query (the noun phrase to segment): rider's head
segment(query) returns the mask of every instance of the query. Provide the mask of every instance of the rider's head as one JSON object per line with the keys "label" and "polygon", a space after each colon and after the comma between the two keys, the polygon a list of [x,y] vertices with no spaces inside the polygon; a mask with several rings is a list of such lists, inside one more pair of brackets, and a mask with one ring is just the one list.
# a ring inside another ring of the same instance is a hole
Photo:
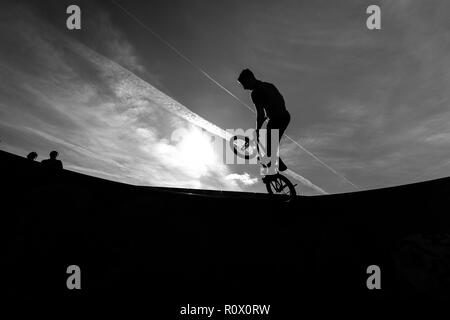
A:
{"label": "rider's head", "polygon": [[249,90],[253,90],[255,87],[257,80],[251,70],[247,69],[244,69],[240,74],[238,78],[238,82],[242,85],[244,89]]}
{"label": "rider's head", "polygon": [[58,156],[58,152],[57,151],[54,151],[50,152],[50,158],[52,159],[56,159]]}

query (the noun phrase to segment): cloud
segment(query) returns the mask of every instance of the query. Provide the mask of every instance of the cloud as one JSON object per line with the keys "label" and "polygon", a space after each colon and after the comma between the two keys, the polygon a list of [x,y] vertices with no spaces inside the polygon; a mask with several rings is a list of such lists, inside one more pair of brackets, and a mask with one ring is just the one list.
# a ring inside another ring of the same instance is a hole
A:
{"label": "cloud", "polygon": [[[220,186],[225,189],[242,190],[235,183],[225,178],[231,172],[214,153],[213,147],[200,139],[199,128],[192,124],[196,122],[211,129],[215,127],[138,78],[134,74],[78,42],[60,33],[36,17],[31,17],[33,26],[6,20],[11,29],[18,28],[15,39],[7,39],[16,52],[21,52],[18,48],[31,46],[33,50],[27,54],[28,64],[21,64],[23,57],[19,54],[13,57],[7,56],[3,49],[0,53],[3,59],[0,69],[3,76],[7,70],[11,81],[6,85],[0,85],[0,93],[9,125],[5,126],[2,120],[2,131],[13,126],[22,135],[32,136],[35,143],[30,145],[17,145],[18,137],[11,139],[6,145],[27,149],[34,148],[41,154],[47,153],[43,146],[49,149],[58,149],[67,168],[102,177],[137,184],[216,189],[218,184],[209,184],[205,176],[221,180]],[[137,59],[128,54],[134,51],[110,26],[100,32],[104,35],[109,33],[106,42],[112,39],[112,47],[117,54],[127,56],[129,60],[117,59],[128,67],[138,71],[144,71]],[[184,135],[178,140],[173,139],[172,132],[184,129]],[[35,65],[39,65],[39,72],[32,72]],[[4,30],[0,35],[4,39],[8,30]],[[123,51],[116,52],[118,47],[129,48]],[[21,104],[25,98],[29,103]]]}
{"label": "cloud", "polygon": [[87,19],[85,29],[96,30],[90,34],[90,38],[88,42],[89,46],[95,50],[104,53],[102,54],[133,72],[144,73],[147,71],[136,52],[135,48],[130,43],[122,32],[115,28],[111,21],[111,18],[108,12],[93,8],[95,19]]}
{"label": "cloud", "polygon": [[[405,0],[401,1],[381,1],[383,29],[378,32],[369,32],[364,26],[365,6],[359,1],[347,1],[345,5],[321,2],[259,3],[230,3],[221,7],[220,18],[192,10],[179,10],[180,15],[190,13],[189,26],[175,34],[174,29],[186,26],[169,5],[164,12],[174,13],[175,25],[163,18],[142,14],[158,30],[164,30],[169,39],[224,84],[231,86],[238,69],[247,64],[264,80],[275,83],[285,98],[293,119],[286,133],[358,185],[367,188],[411,182],[416,174],[435,177],[448,175],[450,116],[448,111],[450,76],[448,3],[440,0],[431,6],[422,1]],[[111,13],[96,10],[87,20],[89,32],[63,33],[22,8],[19,10],[2,10],[0,22],[0,76],[7,81],[0,81],[0,135],[12,150],[27,151],[32,148],[47,154],[49,149],[60,148],[68,166],[108,177],[117,177],[131,183],[183,186],[242,189],[261,186],[255,184],[246,186],[242,179],[226,179],[230,174],[245,175],[238,167],[224,166],[217,158],[218,154],[206,152],[203,159],[189,153],[196,148],[199,127],[222,139],[229,139],[222,129],[204,118],[212,119],[223,127],[246,126],[251,119],[244,109],[219,90],[211,90],[211,84],[205,79],[171,55],[162,58],[167,48],[154,50],[157,41],[142,44],[143,35],[130,32],[136,25]],[[289,167],[308,177],[329,192],[351,191],[339,179],[286,138],[282,141],[280,153]],[[163,78],[178,102],[154,87],[166,92],[152,68],[156,65],[168,76]],[[208,43],[217,34],[223,35],[221,45]],[[187,133],[177,138],[171,134],[179,128]],[[236,93],[240,98],[249,99],[245,93]],[[218,7],[211,2],[209,12]],[[200,150],[211,150],[204,143]]]}
{"label": "cloud", "polygon": [[230,174],[226,176],[226,179],[229,180],[234,180],[238,181],[243,184],[247,186],[257,183],[258,179],[256,177],[252,179],[248,173],[243,173],[245,174]]}

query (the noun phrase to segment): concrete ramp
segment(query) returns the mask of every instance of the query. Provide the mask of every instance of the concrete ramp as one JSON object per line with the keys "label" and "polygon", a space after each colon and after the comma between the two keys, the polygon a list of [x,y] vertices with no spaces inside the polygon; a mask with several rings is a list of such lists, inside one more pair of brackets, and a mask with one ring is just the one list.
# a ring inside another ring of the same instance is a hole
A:
{"label": "concrete ramp", "polygon": [[[3,259],[1,259],[2,289],[8,296],[23,299],[80,299],[93,300],[106,298],[144,300],[155,308],[174,311],[174,320],[179,306],[190,303],[217,305],[228,303],[272,304],[279,314],[289,314],[302,307],[310,307],[315,304],[326,305],[335,302],[368,305],[430,300],[443,301],[450,298],[450,220],[447,206],[450,192],[450,178],[390,188],[346,194],[297,198],[293,203],[284,203],[264,194],[133,186],[100,179],[68,171],[50,177],[38,164],[8,153],[0,152],[0,162],[2,170],[2,190],[1,238]],[[71,265],[79,265],[82,273],[82,290],[67,290],[67,269]],[[381,273],[381,290],[367,288],[367,267],[377,265]]]}

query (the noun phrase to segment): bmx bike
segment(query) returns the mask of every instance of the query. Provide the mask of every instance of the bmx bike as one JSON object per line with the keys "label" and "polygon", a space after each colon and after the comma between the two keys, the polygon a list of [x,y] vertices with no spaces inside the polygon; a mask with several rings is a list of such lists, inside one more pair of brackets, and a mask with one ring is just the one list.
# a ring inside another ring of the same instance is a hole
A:
{"label": "bmx bike", "polygon": [[[296,184],[294,184],[286,177],[278,172],[265,175],[262,179],[263,183],[264,183],[269,194],[282,196],[284,201],[292,201],[296,196]],[[256,156],[259,164],[262,168],[267,169],[267,165],[261,162],[258,143],[250,141],[250,137],[243,135],[235,135],[230,140],[230,146],[235,154],[240,158],[248,160]]]}

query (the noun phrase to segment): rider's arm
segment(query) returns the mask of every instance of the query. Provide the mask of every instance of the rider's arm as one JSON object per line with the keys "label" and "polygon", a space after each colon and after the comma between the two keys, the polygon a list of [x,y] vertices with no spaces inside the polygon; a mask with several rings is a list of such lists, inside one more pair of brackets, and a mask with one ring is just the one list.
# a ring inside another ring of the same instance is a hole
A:
{"label": "rider's arm", "polygon": [[256,118],[256,131],[258,137],[259,135],[259,130],[262,126],[266,118],[265,113],[263,106],[263,102],[260,96],[253,91],[251,95],[252,99],[253,102],[256,108],[257,117]]}
{"label": "rider's arm", "polygon": [[259,107],[259,109],[257,105],[257,112],[256,126],[256,130],[262,129],[261,128],[266,118],[263,108],[261,107]]}
{"label": "rider's arm", "polygon": [[256,127],[256,133],[257,141],[259,141],[259,131],[261,128],[266,118],[264,110],[261,106],[262,105],[255,104],[257,112]]}

